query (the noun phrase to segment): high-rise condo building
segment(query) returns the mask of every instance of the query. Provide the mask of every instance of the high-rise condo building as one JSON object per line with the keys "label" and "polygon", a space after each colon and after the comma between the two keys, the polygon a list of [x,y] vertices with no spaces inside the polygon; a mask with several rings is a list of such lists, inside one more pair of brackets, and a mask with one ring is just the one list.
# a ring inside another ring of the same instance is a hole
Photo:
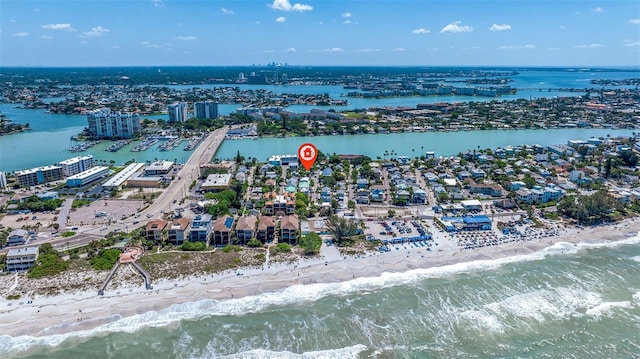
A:
{"label": "high-rise condo building", "polygon": [[194,103],[194,112],[196,118],[207,119],[215,119],[219,117],[218,110],[218,103],[211,101],[205,101],[203,102],[198,102]]}
{"label": "high-rise condo building", "polygon": [[139,116],[137,113],[122,113],[118,111],[112,111],[106,107],[98,110],[91,111],[87,113],[88,125],[88,129],[91,136],[98,138],[131,138],[136,136],[141,133],[141,128]]}
{"label": "high-rise condo building", "polygon": [[181,122],[185,122],[188,117],[187,109],[187,105],[184,101],[168,105],[169,122],[172,123]]}

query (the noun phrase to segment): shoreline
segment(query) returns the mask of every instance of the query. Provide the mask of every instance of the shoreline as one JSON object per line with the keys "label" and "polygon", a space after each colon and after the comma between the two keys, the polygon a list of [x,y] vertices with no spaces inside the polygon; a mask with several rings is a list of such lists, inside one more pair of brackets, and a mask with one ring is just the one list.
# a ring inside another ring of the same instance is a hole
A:
{"label": "shoreline", "polygon": [[[323,247],[324,254],[321,258],[308,259],[292,264],[278,264],[262,268],[244,268],[212,275],[198,276],[176,280],[160,280],[153,282],[153,290],[146,290],[137,281],[130,286],[108,289],[103,297],[97,296],[97,291],[85,291],[27,299],[21,305],[15,300],[0,299],[0,333],[10,340],[20,336],[36,337],[31,340],[43,339],[43,344],[50,344],[45,338],[53,339],[56,344],[66,339],[69,333],[83,337],[93,336],[96,332],[133,331],[145,326],[165,326],[177,320],[192,319],[208,315],[225,314],[239,314],[242,310],[253,311],[283,302],[297,303],[327,296],[354,292],[352,288],[363,289],[402,285],[413,280],[477,269],[482,270],[521,260],[538,260],[537,255],[547,256],[545,249],[560,243],[591,245],[613,244],[636,236],[640,230],[640,219],[631,218],[612,225],[581,229],[571,228],[562,230],[558,236],[515,242],[471,250],[461,250],[454,239],[448,239],[440,232],[439,245],[431,252],[417,248],[402,248],[386,253],[372,253],[357,257],[341,257],[334,247]],[[571,251],[571,247],[561,245],[550,253],[563,253]],[[4,343],[0,348],[13,349],[10,344]],[[203,309],[195,314],[193,307]],[[162,313],[173,313],[167,319]]]}

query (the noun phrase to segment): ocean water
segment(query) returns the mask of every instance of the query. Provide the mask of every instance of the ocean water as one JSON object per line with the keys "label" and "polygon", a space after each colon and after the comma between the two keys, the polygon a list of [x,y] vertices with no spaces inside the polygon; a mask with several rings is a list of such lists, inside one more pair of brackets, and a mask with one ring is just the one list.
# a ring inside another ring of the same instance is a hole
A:
{"label": "ocean water", "polygon": [[640,358],[640,237],[636,236],[614,244],[578,244],[560,243],[536,253],[495,260],[485,260],[428,269],[421,269],[336,283],[294,286],[282,291],[220,302],[211,300],[175,305],[165,310],[122,319],[93,330],[41,338],[0,336],[0,356],[24,358],[149,358],[449,358],[453,357],[476,358],[512,357],[527,358]]}

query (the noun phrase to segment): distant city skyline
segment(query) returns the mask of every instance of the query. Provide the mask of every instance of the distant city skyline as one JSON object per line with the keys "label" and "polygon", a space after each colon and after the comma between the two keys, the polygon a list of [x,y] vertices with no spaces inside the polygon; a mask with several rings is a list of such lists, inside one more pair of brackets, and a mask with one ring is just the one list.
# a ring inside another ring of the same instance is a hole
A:
{"label": "distant city skyline", "polygon": [[637,0],[563,1],[538,0],[534,1],[442,1],[430,0],[418,1],[388,0],[384,1],[328,0],[201,1],[183,0],[82,1],[78,0],[38,1],[2,0],[0,7],[0,66],[237,66],[276,63],[306,66],[554,66],[640,66],[640,4]]}

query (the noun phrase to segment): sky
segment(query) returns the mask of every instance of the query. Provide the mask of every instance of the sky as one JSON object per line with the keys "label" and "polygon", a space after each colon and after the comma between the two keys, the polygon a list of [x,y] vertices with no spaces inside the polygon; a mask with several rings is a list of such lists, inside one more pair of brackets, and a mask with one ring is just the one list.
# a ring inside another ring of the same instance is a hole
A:
{"label": "sky", "polygon": [[640,66],[640,0],[536,0],[500,0],[494,1],[472,0],[265,0],[50,0],[42,1],[20,0],[0,0],[0,66],[241,66],[277,63],[292,65],[379,66]]}

